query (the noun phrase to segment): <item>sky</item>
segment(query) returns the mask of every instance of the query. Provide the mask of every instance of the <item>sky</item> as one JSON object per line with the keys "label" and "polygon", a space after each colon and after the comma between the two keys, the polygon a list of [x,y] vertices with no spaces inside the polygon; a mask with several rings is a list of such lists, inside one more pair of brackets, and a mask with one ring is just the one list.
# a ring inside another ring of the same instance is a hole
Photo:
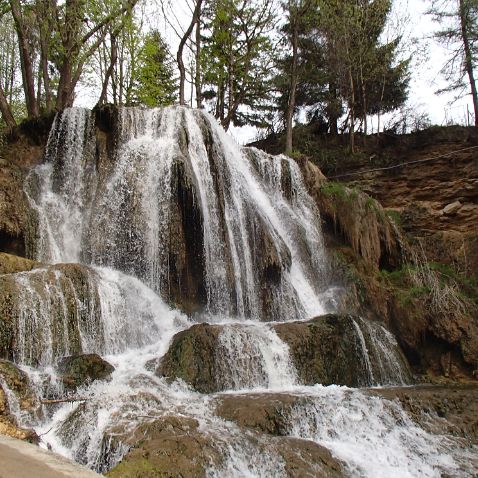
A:
{"label": "sky", "polygon": [[432,21],[431,17],[424,13],[431,2],[422,0],[410,0],[402,2],[408,5],[408,11],[410,15],[410,28],[415,36],[421,40],[428,53],[428,61],[415,68],[410,87],[410,103],[420,109],[428,113],[433,124],[444,125],[446,121],[451,119],[464,121],[468,106],[469,110],[473,112],[471,97],[468,95],[464,98],[450,104],[454,98],[453,94],[439,95],[435,92],[447,84],[439,72],[447,56],[447,50],[430,37],[438,25]]}

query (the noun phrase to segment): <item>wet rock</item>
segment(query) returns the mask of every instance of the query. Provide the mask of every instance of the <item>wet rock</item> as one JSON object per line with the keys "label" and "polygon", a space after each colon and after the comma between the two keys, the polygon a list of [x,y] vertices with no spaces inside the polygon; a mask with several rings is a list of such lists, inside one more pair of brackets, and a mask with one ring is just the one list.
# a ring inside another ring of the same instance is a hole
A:
{"label": "wet rock", "polygon": [[0,251],[6,252],[14,255],[25,256],[26,250],[26,240],[28,220],[28,202],[22,188],[23,178],[23,174],[19,167],[9,161],[3,160],[0,166]]}
{"label": "wet rock", "polygon": [[294,477],[340,477],[345,476],[343,463],[332,456],[329,450],[311,441],[286,436],[290,433],[288,419],[294,407],[299,406],[308,399],[300,395],[278,394],[272,393],[270,394],[247,394],[219,396],[216,400],[216,413],[223,419],[234,422],[241,428],[251,429],[257,432],[276,436],[272,443],[284,460],[287,476]]}
{"label": "wet rock", "polygon": [[[388,388],[371,390],[367,393],[380,396],[390,400],[398,399],[410,418],[423,428],[431,433],[465,438],[471,444],[478,445],[478,386],[477,382],[459,383],[442,380],[440,384],[432,385],[424,385],[406,388]],[[430,377],[424,379],[430,381]],[[478,466],[478,459],[476,460]]]}
{"label": "wet rock", "polygon": [[263,433],[280,436],[288,434],[288,416],[293,408],[304,399],[298,395],[280,394],[270,393],[272,394],[247,394],[227,395],[221,396],[216,399],[216,411],[217,415],[226,420],[234,422],[241,427],[250,428]]}
{"label": "wet rock", "polygon": [[29,271],[35,268],[41,267],[40,263],[21,257],[1,252],[0,253],[0,274],[9,274],[19,272]]}
{"label": "wet rock", "polygon": [[[336,384],[351,386],[365,386],[377,384],[395,384],[408,383],[410,379],[407,363],[393,337],[380,326],[365,323],[359,318],[348,315],[329,314],[306,322],[302,321],[270,324],[280,339],[288,345],[291,360],[298,374],[299,383],[309,385],[320,383],[325,385]],[[260,332],[246,326],[198,324],[175,335],[168,351],[159,363],[155,373],[172,379],[182,379],[199,392],[208,393],[229,389],[239,389],[267,383],[267,375],[264,371],[261,352],[257,347],[254,334]],[[231,341],[240,345],[236,355],[229,356],[222,348],[226,345],[231,350]],[[222,343],[222,331],[227,332]],[[383,341],[377,345],[379,338]]]}
{"label": "wet rock", "polygon": [[4,388],[6,386],[11,393],[13,393],[18,403],[18,408],[22,411],[32,414],[36,413],[39,404],[31,387],[27,374],[17,367],[14,363],[4,360],[0,360],[0,380],[2,380]]}
{"label": "wet rock", "polygon": [[104,360],[98,354],[83,354],[64,357],[58,362],[57,368],[60,375],[60,379],[67,390],[74,390],[82,385],[86,385],[96,380],[110,380],[112,372],[115,370],[113,366]]}
{"label": "wet rock", "polygon": [[100,341],[103,335],[103,328],[100,321],[100,310],[98,293],[94,283],[95,272],[87,267],[76,264],[60,264],[26,272],[0,275],[0,357],[20,363],[35,366],[43,362],[51,363],[54,359],[63,356],[82,353],[80,327],[87,330]]}
{"label": "wet rock", "polygon": [[168,351],[161,361],[159,366],[156,371],[158,375],[167,377],[171,379],[182,379],[192,386],[195,390],[205,393],[217,391],[219,386],[217,374],[216,355],[217,341],[222,327],[206,324],[193,325],[192,327],[175,335]]}
{"label": "wet rock", "polygon": [[283,437],[278,440],[277,448],[285,462],[285,470],[288,477],[295,478],[342,478],[347,476],[344,464],[332,456],[331,452],[325,448],[312,441],[289,437]]}
{"label": "wet rock", "polygon": [[132,447],[123,459],[120,464],[107,473],[108,478],[121,478],[146,477],[152,478],[169,477],[206,477],[206,470],[212,465],[219,465],[221,461],[221,456],[215,444],[214,437],[200,431],[198,421],[192,418],[175,416],[167,416],[146,424],[141,425],[127,438],[122,439]]}
{"label": "wet rock", "polygon": [[318,383],[325,385],[336,384],[355,387],[359,386],[370,385],[370,374],[364,361],[363,353],[353,317],[348,315],[338,315],[330,314],[305,322],[293,322],[274,325],[274,328],[281,339],[288,344],[291,358],[297,370],[300,383],[307,385],[312,385]]}
{"label": "wet rock", "polygon": [[4,360],[0,360],[0,434],[6,435],[23,440],[36,443],[40,440],[33,430],[19,426],[15,415],[21,415],[27,419],[38,418],[40,414],[40,405],[32,389],[27,375],[14,364]]}

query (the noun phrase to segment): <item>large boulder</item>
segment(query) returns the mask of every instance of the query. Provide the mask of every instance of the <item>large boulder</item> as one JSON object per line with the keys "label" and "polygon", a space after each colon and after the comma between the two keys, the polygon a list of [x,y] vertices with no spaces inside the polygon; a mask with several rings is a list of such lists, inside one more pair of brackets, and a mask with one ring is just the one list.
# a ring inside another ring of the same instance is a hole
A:
{"label": "large boulder", "polygon": [[214,437],[199,430],[199,422],[192,418],[176,416],[166,416],[135,428],[133,433],[122,438],[131,448],[119,465],[107,473],[108,478],[133,478],[146,477],[150,478],[171,477],[205,477],[207,469],[212,465],[219,465],[221,461],[220,453],[215,444]]}
{"label": "large boulder", "polygon": [[86,385],[96,380],[110,380],[112,372],[116,369],[113,366],[96,354],[83,354],[64,357],[58,362],[57,368],[60,375],[60,379],[67,390],[75,390],[83,385]]}
{"label": "large boulder", "polygon": [[217,374],[216,354],[218,337],[221,331],[221,326],[205,324],[198,324],[190,328],[175,335],[167,353],[162,359],[156,371],[158,375],[168,377],[172,379],[180,378],[190,384],[194,389],[204,393],[208,393],[217,391],[219,386]]}

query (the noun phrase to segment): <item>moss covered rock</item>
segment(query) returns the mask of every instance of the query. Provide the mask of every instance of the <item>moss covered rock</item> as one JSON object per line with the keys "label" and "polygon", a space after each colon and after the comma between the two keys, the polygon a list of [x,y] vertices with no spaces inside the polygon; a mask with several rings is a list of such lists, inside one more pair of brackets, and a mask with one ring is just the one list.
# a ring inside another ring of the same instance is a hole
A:
{"label": "moss covered rock", "polygon": [[112,372],[115,370],[113,366],[96,354],[83,354],[64,357],[59,361],[57,369],[60,374],[60,378],[65,388],[69,390],[74,390],[79,387],[90,383],[96,380],[110,380]]}
{"label": "moss covered rock", "polygon": [[108,478],[145,478],[188,477],[205,477],[207,469],[212,465],[220,465],[221,457],[212,436],[201,432],[198,421],[192,418],[176,416],[166,416],[149,423],[141,425],[128,437],[123,437],[124,441],[132,447],[120,464],[107,473]]}
{"label": "moss covered rock", "polygon": [[40,263],[25,258],[10,254],[6,253],[0,252],[0,274],[9,274],[19,272],[29,271],[35,268],[41,267]]}
{"label": "moss covered rock", "polygon": [[320,383],[325,385],[336,384],[355,386],[366,385],[368,378],[361,359],[352,317],[336,315],[328,315],[305,322],[298,322],[278,324],[274,327],[280,338],[289,345],[291,358],[298,372],[301,383],[309,385]]}
{"label": "moss covered rock", "polygon": [[221,331],[221,327],[207,324],[192,325],[192,327],[175,335],[167,353],[162,359],[156,371],[158,375],[168,377],[172,379],[182,379],[191,385],[194,389],[204,393],[210,393],[218,390],[219,385],[216,373],[217,368],[216,361],[216,353],[218,337]]}

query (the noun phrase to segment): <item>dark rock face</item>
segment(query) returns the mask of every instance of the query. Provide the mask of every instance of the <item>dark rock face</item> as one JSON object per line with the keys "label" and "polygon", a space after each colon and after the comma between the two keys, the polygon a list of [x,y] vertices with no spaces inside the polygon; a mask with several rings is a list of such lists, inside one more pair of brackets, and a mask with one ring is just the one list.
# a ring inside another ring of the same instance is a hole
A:
{"label": "dark rock face", "polygon": [[109,380],[111,377],[111,373],[115,370],[113,366],[104,360],[98,354],[84,354],[65,357],[61,359],[58,363],[57,369],[61,375],[61,380],[65,388],[70,390],[74,390],[82,385],[86,385],[96,380]]}
{"label": "dark rock face", "polygon": [[0,158],[0,251],[20,256],[25,256],[26,250],[25,242],[26,240],[28,220],[28,204],[27,199],[23,191],[23,174],[20,168],[9,161]]}

